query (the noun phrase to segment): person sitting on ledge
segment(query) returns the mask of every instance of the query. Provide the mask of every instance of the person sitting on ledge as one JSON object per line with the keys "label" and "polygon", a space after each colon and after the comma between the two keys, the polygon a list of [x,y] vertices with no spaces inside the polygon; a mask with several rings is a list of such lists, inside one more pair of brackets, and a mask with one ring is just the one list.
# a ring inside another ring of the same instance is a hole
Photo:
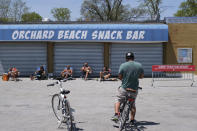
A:
{"label": "person sitting on ledge", "polygon": [[13,81],[16,81],[18,76],[19,76],[19,72],[17,68],[15,67],[11,67],[8,72],[8,77],[11,77]]}
{"label": "person sitting on ledge", "polygon": [[108,79],[111,75],[111,69],[104,66],[102,71],[100,73],[100,81]]}
{"label": "person sitting on ledge", "polygon": [[82,76],[86,81],[88,77],[91,73],[92,75],[92,70],[90,66],[89,67],[87,62],[85,63],[84,63],[83,67],[81,69]]}
{"label": "person sitting on ledge", "polygon": [[46,75],[45,71],[44,66],[40,66],[39,69],[38,67],[36,73],[35,71],[35,76],[37,79],[38,80],[42,80],[46,79]]}
{"label": "person sitting on ledge", "polygon": [[69,65],[67,65],[61,73],[61,76],[63,79],[72,78],[73,72],[73,70],[71,66]]}

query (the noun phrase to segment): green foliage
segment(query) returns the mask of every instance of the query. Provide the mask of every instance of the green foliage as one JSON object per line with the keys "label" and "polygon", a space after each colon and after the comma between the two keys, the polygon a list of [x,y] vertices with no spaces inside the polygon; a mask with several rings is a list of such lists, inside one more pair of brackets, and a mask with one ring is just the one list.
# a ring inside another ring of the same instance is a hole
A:
{"label": "green foliage", "polygon": [[51,12],[53,16],[56,20],[57,21],[66,21],[70,20],[70,13],[71,13],[69,9],[67,8],[53,8],[51,11]]}
{"label": "green foliage", "polygon": [[3,17],[5,18],[0,18],[0,22],[8,22],[9,20],[10,19]]}
{"label": "green foliage", "polygon": [[197,0],[187,0],[186,2],[182,2],[179,7],[179,9],[174,15],[174,16],[181,17],[188,17],[197,16]]}
{"label": "green foliage", "polygon": [[22,21],[25,22],[37,22],[42,21],[42,17],[38,14],[34,12],[30,13],[27,13],[22,15]]}

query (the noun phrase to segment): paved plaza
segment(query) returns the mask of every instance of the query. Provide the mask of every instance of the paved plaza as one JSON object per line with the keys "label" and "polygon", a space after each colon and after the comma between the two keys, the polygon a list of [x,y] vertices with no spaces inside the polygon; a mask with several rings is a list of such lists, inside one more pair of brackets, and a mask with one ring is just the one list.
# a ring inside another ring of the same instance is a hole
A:
{"label": "paved plaza", "polygon": [[[137,126],[130,130],[145,131],[197,131],[197,83],[194,83],[194,87],[190,87],[190,82],[183,81],[175,82],[159,82],[155,83],[156,87],[155,88],[151,87],[151,78],[145,78],[140,81],[140,86],[144,88],[139,93],[137,100],[137,112],[136,116]],[[7,82],[0,80],[0,131],[62,131],[66,128],[57,129],[57,121],[53,113],[51,106],[51,96],[59,91],[58,87],[47,87],[46,85],[56,81],[54,80],[32,81],[28,78],[20,78],[21,81],[16,82],[12,81]],[[117,88],[122,83],[119,81],[110,81],[100,82],[95,79],[86,81],[79,79],[67,81],[63,83],[64,88],[69,90],[72,92],[68,95],[75,119],[76,131],[118,131],[114,124],[110,119],[114,113],[114,105]],[[197,80],[196,76],[194,80]]]}

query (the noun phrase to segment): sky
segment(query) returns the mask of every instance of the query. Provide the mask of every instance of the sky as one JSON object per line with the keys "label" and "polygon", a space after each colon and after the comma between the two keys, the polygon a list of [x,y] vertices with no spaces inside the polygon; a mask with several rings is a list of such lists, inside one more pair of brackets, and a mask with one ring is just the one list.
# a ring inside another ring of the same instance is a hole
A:
{"label": "sky", "polygon": [[[74,21],[78,18],[80,17],[80,11],[81,5],[84,0],[24,0],[29,8],[30,8],[30,11],[35,12],[39,14],[44,18],[48,18],[53,20],[53,18],[51,14],[51,9],[56,8],[68,8],[71,12],[71,20]],[[176,13],[181,2],[187,1],[185,0],[163,0],[162,7],[164,8],[164,12],[161,15],[161,19],[163,19],[165,17],[172,17],[174,13]],[[123,0],[123,4],[130,4],[131,7],[135,7],[139,5],[138,4],[140,3],[136,2],[140,0]]]}

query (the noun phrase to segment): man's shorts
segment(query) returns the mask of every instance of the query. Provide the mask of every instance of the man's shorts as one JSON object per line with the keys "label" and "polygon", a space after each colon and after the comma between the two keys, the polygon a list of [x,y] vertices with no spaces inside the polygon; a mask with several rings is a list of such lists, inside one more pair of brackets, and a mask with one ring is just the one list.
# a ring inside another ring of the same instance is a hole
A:
{"label": "man's shorts", "polygon": [[[120,87],[119,89],[118,87],[118,91],[117,100],[116,101],[121,103],[124,102],[125,99],[127,95],[132,96],[130,97],[136,100],[138,92],[139,91],[134,92],[130,92],[125,90],[124,88]],[[135,102],[134,103],[135,105]]]}

